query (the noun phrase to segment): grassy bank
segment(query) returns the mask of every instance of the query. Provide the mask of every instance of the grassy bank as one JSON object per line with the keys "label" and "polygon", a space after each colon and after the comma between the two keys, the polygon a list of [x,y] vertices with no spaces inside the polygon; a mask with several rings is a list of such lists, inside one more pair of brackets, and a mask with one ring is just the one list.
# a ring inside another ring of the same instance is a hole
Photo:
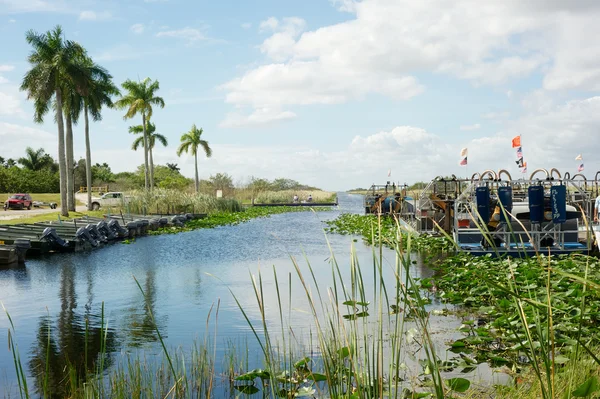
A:
{"label": "grassy bank", "polygon": [[60,216],[60,211],[54,211],[33,216],[16,218],[7,220],[0,220],[0,225],[30,224],[42,222],[56,221],[61,220],[66,221],[87,216],[94,217],[103,217],[104,212],[102,211],[70,212],[67,218]]}

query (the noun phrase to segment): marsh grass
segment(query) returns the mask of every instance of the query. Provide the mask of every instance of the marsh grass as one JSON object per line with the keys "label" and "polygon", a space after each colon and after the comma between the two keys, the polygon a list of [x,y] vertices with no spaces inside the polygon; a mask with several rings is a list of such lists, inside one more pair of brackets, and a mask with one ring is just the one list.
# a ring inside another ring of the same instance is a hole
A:
{"label": "marsh grass", "polygon": [[138,214],[147,214],[151,213],[162,214],[194,213],[198,214],[220,212],[236,212],[242,209],[241,203],[233,199],[217,198],[215,196],[199,193],[190,193],[177,190],[161,189],[155,189],[152,191],[135,191],[128,195],[128,199],[123,203],[121,208],[124,213]]}
{"label": "marsh grass", "polygon": [[317,190],[283,190],[281,191],[267,191],[258,193],[254,199],[254,203],[267,204],[288,203],[292,203],[294,195],[298,196],[300,201],[306,201],[311,194],[314,202],[321,203],[335,202],[336,197],[336,193]]}

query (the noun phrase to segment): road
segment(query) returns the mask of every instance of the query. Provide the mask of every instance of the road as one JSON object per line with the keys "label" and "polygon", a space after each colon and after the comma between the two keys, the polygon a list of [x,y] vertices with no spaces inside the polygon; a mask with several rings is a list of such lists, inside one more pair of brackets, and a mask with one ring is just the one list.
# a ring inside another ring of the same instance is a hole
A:
{"label": "road", "polygon": [[[30,210],[8,210],[6,211],[0,210],[0,222],[4,220],[9,220],[21,218],[25,218],[38,215],[49,213],[54,213],[59,212],[59,209],[51,209],[46,207],[44,208],[33,208]],[[75,207],[77,212],[82,212],[87,210],[86,206],[80,205]]]}

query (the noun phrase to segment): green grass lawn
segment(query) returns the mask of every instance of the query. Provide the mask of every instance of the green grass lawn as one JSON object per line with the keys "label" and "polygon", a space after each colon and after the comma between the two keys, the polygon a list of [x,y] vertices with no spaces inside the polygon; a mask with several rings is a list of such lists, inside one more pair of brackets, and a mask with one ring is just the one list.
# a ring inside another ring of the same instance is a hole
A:
{"label": "green grass lawn", "polygon": [[[24,223],[29,224],[41,222],[52,221],[57,221],[61,211],[54,211],[56,212],[46,213],[29,217],[23,217],[7,220],[0,220],[0,225],[9,225],[22,224]],[[83,212],[70,212],[68,218],[61,217],[61,220],[68,220],[83,217],[87,215],[91,217],[103,217],[104,213],[103,211],[87,211]]]}
{"label": "green grass lawn", "polygon": [[[32,201],[39,201],[47,203],[52,202],[56,202],[60,207],[60,193],[31,193]],[[12,195],[15,193],[0,193],[0,200],[2,203]],[[76,205],[84,205],[84,204],[76,200]]]}

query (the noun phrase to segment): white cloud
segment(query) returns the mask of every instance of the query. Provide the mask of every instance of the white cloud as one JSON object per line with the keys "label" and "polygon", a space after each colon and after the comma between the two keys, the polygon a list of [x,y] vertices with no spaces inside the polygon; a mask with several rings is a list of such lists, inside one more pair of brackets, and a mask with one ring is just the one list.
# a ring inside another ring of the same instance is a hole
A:
{"label": "white cloud", "polygon": [[0,13],[43,12],[71,12],[72,9],[66,1],[62,0],[54,0],[50,1],[40,0],[29,0],[25,1],[21,0],[0,0]]}
{"label": "white cloud", "polygon": [[462,125],[460,126],[460,130],[465,131],[470,131],[477,130],[481,128],[481,125],[478,123],[471,125]]}
{"label": "white cloud", "polygon": [[21,102],[18,96],[18,92],[14,89],[15,93],[10,93],[0,92],[0,115],[8,117],[14,116],[22,118],[26,115],[21,107]]}
{"label": "white cloud", "polygon": [[143,33],[145,28],[143,24],[139,23],[135,23],[137,24],[133,24],[130,28],[131,31],[136,34],[139,34]]}
{"label": "white cloud", "polygon": [[156,37],[166,37],[179,39],[184,40],[188,42],[188,44],[192,44],[196,42],[206,40],[206,37],[199,29],[188,27],[176,30],[161,31],[156,34]]}
{"label": "white cloud", "polygon": [[271,17],[266,20],[260,22],[259,28],[261,32],[268,31],[268,30],[273,31],[277,28],[279,22],[277,18],[273,17]]}
{"label": "white cloud", "polygon": [[0,65],[0,72],[9,72],[14,70],[14,66],[12,65]]}
{"label": "white cloud", "polygon": [[[350,20],[308,31],[302,19],[279,19],[272,17],[260,23],[260,31],[272,33],[260,45],[261,52],[266,55],[267,61],[246,71],[242,76],[231,80],[222,86],[227,90],[227,101],[237,106],[252,105],[258,108],[318,103],[339,103],[377,93],[396,99],[410,98],[424,90],[415,77],[419,74],[435,73],[470,81],[478,85],[499,85],[537,73],[544,75],[544,88],[548,90],[575,89],[600,90],[600,42],[588,38],[600,36],[600,1],[567,2],[535,0],[531,2],[516,0],[482,2],[477,0],[455,0],[440,7],[438,0],[364,0],[360,1],[332,0],[334,5],[354,15]],[[399,93],[399,87],[408,88],[408,94]],[[509,89],[506,94],[512,99],[513,93]]]}
{"label": "white cloud", "polygon": [[0,142],[11,144],[8,146],[2,146],[0,155],[6,158],[10,158],[17,159],[23,156],[27,147],[44,148],[50,154],[55,156],[56,152],[56,136],[43,130],[15,124],[0,122]]}
{"label": "white cloud", "polygon": [[226,119],[219,124],[219,127],[230,128],[264,126],[278,122],[296,118],[296,114],[289,111],[282,111],[281,109],[263,108],[258,108],[248,115],[244,115],[238,112],[234,112],[227,115]]}
{"label": "white cloud", "polygon": [[243,29],[250,29],[252,27],[252,23],[246,22],[247,23],[242,23],[241,26]]}
{"label": "white cloud", "polygon": [[9,19],[9,21],[7,22],[12,23],[16,23],[16,20],[14,19]]}
{"label": "white cloud", "polygon": [[79,13],[79,20],[86,21],[97,21],[110,19],[112,17],[111,13],[107,11],[97,12],[89,10],[86,10]]}

